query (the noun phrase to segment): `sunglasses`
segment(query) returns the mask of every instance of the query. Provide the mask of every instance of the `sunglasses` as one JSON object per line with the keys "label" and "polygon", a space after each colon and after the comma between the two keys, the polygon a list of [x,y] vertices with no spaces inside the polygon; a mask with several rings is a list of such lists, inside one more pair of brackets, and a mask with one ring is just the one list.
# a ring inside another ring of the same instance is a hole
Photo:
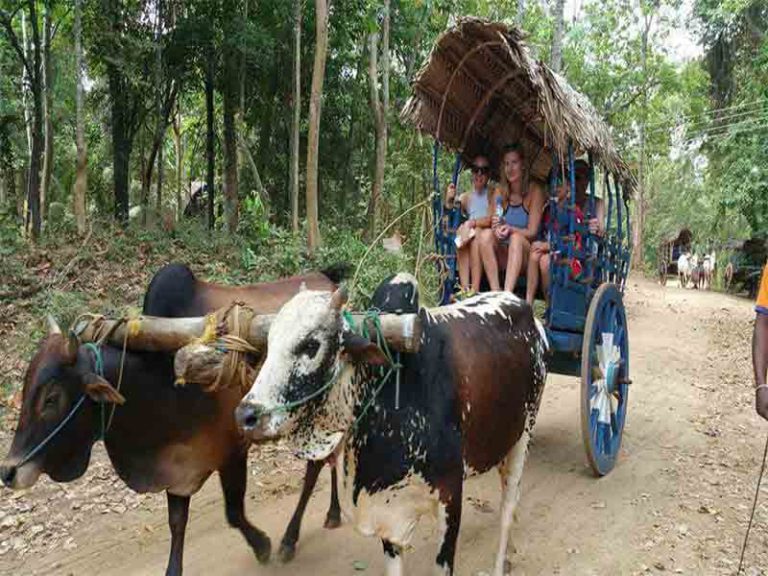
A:
{"label": "sunglasses", "polygon": [[471,168],[471,173],[474,175],[486,175],[488,174],[490,169],[489,166],[474,166],[474,164]]}

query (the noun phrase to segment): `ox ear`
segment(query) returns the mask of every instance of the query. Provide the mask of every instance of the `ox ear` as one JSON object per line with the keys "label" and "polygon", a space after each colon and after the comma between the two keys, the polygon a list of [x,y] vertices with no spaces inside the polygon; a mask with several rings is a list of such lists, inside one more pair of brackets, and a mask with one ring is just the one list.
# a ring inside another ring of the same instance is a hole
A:
{"label": "ox ear", "polygon": [[112,386],[112,385],[103,378],[93,373],[88,373],[84,378],[85,392],[90,398],[99,403],[109,403],[121,405],[125,403],[125,398],[116,390]]}
{"label": "ox ear", "polygon": [[67,357],[70,361],[72,363],[76,362],[77,358],[77,354],[80,342],[77,337],[72,333],[70,333],[67,339],[67,343],[65,352]]}
{"label": "ox ear", "polygon": [[384,366],[388,364],[388,360],[380,348],[375,344],[369,340],[351,332],[345,332],[343,338],[342,349],[342,353],[356,363],[366,363],[378,366]]}

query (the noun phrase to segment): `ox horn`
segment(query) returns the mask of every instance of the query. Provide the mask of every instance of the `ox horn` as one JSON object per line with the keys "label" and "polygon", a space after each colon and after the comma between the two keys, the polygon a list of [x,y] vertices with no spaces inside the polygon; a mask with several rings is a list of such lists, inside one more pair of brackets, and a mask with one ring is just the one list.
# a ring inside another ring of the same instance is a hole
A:
{"label": "ox horn", "polygon": [[47,317],[48,331],[49,335],[62,334],[62,332],[59,326],[54,317],[50,314],[48,314]]}
{"label": "ox horn", "polygon": [[348,291],[346,286],[341,286],[334,292],[331,298],[330,303],[330,308],[336,310],[340,310],[346,303],[348,299]]}

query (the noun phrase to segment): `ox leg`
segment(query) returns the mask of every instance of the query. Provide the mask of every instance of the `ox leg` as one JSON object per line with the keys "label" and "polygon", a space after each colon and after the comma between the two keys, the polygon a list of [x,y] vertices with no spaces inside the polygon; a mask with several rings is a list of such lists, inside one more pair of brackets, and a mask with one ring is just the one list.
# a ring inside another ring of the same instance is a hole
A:
{"label": "ox leg", "polygon": [[167,492],[168,519],[171,535],[171,548],[166,572],[166,576],[181,576],[183,567],[183,559],[184,543],[186,526],[188,521],[190,498],[189,496],[178,496]]}
{"label": "ox leg", "polygon": [[520,496],[520,485],[530,437],[526,426],[526,429],[507,455],[500,467],[500,472],[502,485],[501,524],[500,540],[493,575],[502,576],[511,571],[511,565],[507,558],[510,532],[515,512]]}
{"label": "ox leg", "polygon": [[227,521],[231,527],[238,529],[251,547],[260,563],[265,563],[269,561],[271,550],[271,542],[267,535],[249,522],[245,515],[244,505],[247,476],[247,452],[239,452],[230,458],[228,462],[219,470],[220,478],[225,501],[225,509]]}
{"label": "ox leg", "polygon": [[436,565],[436,574],[449,576],[453,574],[456,545],[460,527],[462,507],[462,479],[460,476],[457,482],[453,483],[452,488],[440,493],[440,504],[443,514],[439,514],[439,531],[441,535],[441,544],[435,561]]}
{"label": "ox leg", "polygon": [[278,554],[279,558],[282,562],[289,562],[295,557],[295,547],[299,537],[302,519],[305,511],[306,506],[315,486],[320,472],[323,466],[323,461],[310,461],[307,464],[302,491],[298,504],[282,538]]}
{"label": "ox leg", "polygon": [[331,499],[329,509],[326,516],[324,527],[328,529],[333,529],[338,528],[341,524],[341,514],[338,494],[337,473],[336,465],[331,465]]}
{"label": "ox leg", "polygon": [[384,554],[385,556],[385,576],[402,576],[403,572],[402,559],[402,551],[401,547],[397,546],[386,540],[382,540]]}

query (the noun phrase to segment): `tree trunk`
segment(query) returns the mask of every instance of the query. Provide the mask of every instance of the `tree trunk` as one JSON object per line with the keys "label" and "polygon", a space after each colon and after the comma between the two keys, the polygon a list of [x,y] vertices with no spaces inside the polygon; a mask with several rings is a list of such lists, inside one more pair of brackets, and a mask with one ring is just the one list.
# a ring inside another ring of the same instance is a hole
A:
{"label": "tree trunk", "polygon": [[[122,91],[119,80],[115,78],[110,78],[110,89],[112,101],[112,135],[113,157],[113,181],[115,196],[115,217],[118,222],[124,225],[128,225],[129,200],[130,158],[132,143],[128,135],[129,127],[124,98],[120,95]],[[116,69],[114,74],[121,74]]]}
{"label": "tree trunk", "polygon": [[224,52],[223,106],[224,142],[223,140],[225,215],[228,232],[232,234],[236,233],[239,218],[238,209],[237,135],[235,120],[238,108],[237,99],[237,65],[234,50],[230,47],[225,47]]}
{"label": "tree trunk", "polygon": [[47,205],[50,201],[50,192],[54,147],[52,118],[53,102],[53,77],[51,49],[52,34],[51,11],[51,0],[46,0],[44,4],[44,33],[43,56],[44,106],[44,144],[43,175],[40,196],[41,220],[45,220],[47,212]]}
{"label": "tree trunk", "polygon": [[[22,82],[22,100],[26,130],[27,146],[27,150],[28,158],[31,158],[32,152],[32,125],[33,127],[32,113],[30,106],[29,98],[31,90],[31,79],[29,75],[27,67],[23,65]],[[23,53],[25,61],[29,63],[30,44],[26,19],[26,14],[22,9],[21,14],[21,24]]]}
{"label": "tree trunk", "polygon": [[183,174],[183,152],[181,134],[181,125],[182,121],[180,107],[180,105],[174,118],[172,125],[174,136],[174,144],[176,164],[176,220],[181,221],[183,213],[182,198],[182,191],[184,175]]}
{"label": "tree trunk", "polygon": [[35,0],[29,0],[28,4],[32,34],[32,44],[33,60],[32,64],[31,85],[33,100],[32,150],[29,167],[27,194],[29,229],[33,240],[39,238],[41,230],[40,187],[40,173],[43,148],[43,88],[42,73],[41,40]]}
{"label": "tree trunk", "polygon": [[302,0],[294,0],[293,54],[292,103],[292,121],[290,137],[290,153],[289,186],[292,220],[292,230],[296,233],[299,229],[299,164],[301,101],[301,25],[302,13],[301,8]]}
{"label": "tree trunk", "polygon": [[641,49],[641,66],[643,73],[643,79],[642,110],[639,128],[639,141],[640,147],[638,167],[638,185],[636,191],[636,197],[634,214],[633,247],[633,268],[642,269],[644,257],[643,235],[644,231],[645,203],[645,168],[646,160],[645,155],[648,94],[648,81],[647,62],[649,35],[653,17],[653,11],[645,15]]}
{"label": "tree trunk", "polygon": [[562,43],[564,24],[564,6],[565,0],[555,0],[555,4],[553,16],[554,20],[554,30],[551,48],[550,61],[550,68],[554,71],[559,73],[562,68]]}
{"label": "tree trunk", "polygon": [[75,185],[73,203],[73,209],[75,216],[78,235],[83,236],[86,232],[86,204],[87,182],[87,154],[85,133],[83,74],[84,66],[82,44],[82,0],[75,0],[75,28],[76,84],[76,144],[77,152]]}
{"label": "tree trunk", "polygon": [[208,48],[205,82],[206,114],[206,156],[207,160],[206,179],[206,184],[208,199],[208,224],[209,230],[213,230],[215,223],[214,200],[215,158],[214,143],[214,82],[215,54],[212,42]]}
{"label": "tree trunk", "polygon": [[518,27],[522,27],[524,19],[525,13],[525,0],[517,0],[517,9],[515,22]]}
{"label": "tree trunk", "polygon": [[313,253],[320,243],[320,237],[318,221],[318,165],[320,120],[322,108],[322,95],[325,71],[328,34],[328,19],[327,0],[315,0],[316,16],[316,42],[309,110],[309,124],[306,169],[306,210],[308,225],[308,252]]}
{"label": "tree trunk", "polygon": [[156,132],[160,135],[157,141],[158,150],[157,155],[157,179],[156,202],[156,209],[158,220],[160,217],[162,202],[163,164],[163,145],[166,121],[163,115],[162,97],[163,75],[161,37],[164,22],[163,17],[163,4],[162,0],[156,0],[155,60],[156,88],[156,103],[157,125]]}
{"label": "tree trunk", "polygon": [[154,163],[153,158],[147,163],[146,148],[146,130],[141,129],[139,138],[140,154],[139,167],[141,187],[141,224],[146,226],[148,220],[149,200],[151,190],[151,181],[152,167]]}
{"label": "tree trunk", "polygon": [[389,102],[389,0],[384,1],[384,16],[382,28],[382,61],[381,66],[382,90],[381,98],[379,94],[378,83],[379,68],[378,63],[378,33],[372,33],[369,38],[370,63],[369,68],[370,95],[371,105],[375,120],[376,134],[375,166],[372,192],[368,210],[370,238],[375,237],[377,229],[377,221],[380,209],[379,203],[383,193],[387,146],[387,117]]}

